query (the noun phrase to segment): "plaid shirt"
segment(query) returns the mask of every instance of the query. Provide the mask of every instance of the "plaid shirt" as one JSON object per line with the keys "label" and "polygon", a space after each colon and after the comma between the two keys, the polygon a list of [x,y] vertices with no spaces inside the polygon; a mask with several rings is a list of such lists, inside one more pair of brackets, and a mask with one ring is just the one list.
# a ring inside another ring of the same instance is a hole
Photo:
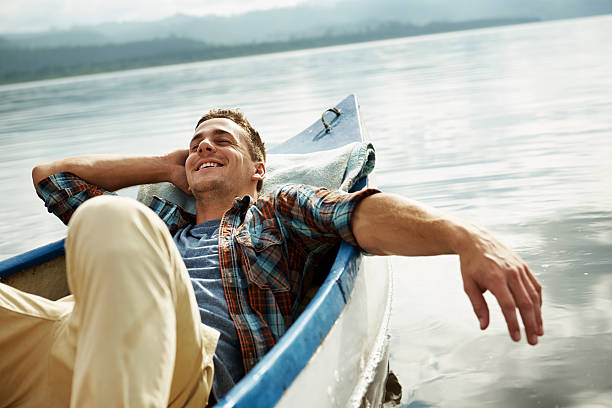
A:
{"label": "plaid shirt", "polygon": [[[230,316],[234,321],[240,343],[245,371],[249,371],[274,345],[298,316],[306,283],[329,271],[317,269],[317,265],[341,240],[357,245],[350,227],[351,217],[358,201],[378,191],[370,188],[353,194],[299,185],[286,185],[255,200],[248,196],[236,199],[232,208],[226,211],[221,221],[219,233],[219,256],[221,273]],[[38,183],[37,192],[47,208],[67,224],[75,209],[88,198],[103,194],[115,194],[88,183],[71,173],[57,173]],[[172,234],[191,223],[195,223],[195,217],[178,206],[155,196],[149,207],[168,225]]]}

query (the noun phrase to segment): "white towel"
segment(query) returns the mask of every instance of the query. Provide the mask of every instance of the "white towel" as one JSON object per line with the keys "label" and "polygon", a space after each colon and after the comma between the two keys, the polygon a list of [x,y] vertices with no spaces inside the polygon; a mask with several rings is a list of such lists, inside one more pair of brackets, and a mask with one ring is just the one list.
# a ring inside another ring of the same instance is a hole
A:
{"label": "white towel", "polygon": [[[371,173],[375,165],[375,151],[373,145],[368,142],[355,142],[335,149],[303,154],[269,154],[266,163],[266,174],[262,194],[269,192],[284,184],[304,184],[331,189],[340,189],[348,192],[359,179]],[[193,197],[188,195],[170,183],[159,183],[140,186],[137,199],[145,204],[149,205],[154,195],[175,203],[190,213],[195,213],[195,201]]]}

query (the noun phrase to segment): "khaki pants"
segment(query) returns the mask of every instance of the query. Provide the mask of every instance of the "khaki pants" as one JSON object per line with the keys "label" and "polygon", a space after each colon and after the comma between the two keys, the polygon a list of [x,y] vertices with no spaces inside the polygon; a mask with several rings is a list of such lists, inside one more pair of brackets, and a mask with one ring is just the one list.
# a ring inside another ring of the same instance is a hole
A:
{"label": "khaki pants", "polygon": [[134,200],[119,197],[101,196],[87,201],[75,213],[70,221],[66,243],[66,267],[71,296],[55,301],[24,293],[0,283],[0,407],[206,407],[213,375],[212,357],[217,343],[219,332],[201,324],[193,290],[184,264],[165,225],[152,211]]}

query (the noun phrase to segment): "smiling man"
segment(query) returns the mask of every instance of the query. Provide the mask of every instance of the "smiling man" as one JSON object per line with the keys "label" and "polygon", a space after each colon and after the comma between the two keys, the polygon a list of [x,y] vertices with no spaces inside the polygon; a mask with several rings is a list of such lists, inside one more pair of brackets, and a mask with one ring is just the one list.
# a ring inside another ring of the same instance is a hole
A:
{"label": "smiling man", "polygon": [[[188,148],[159,157],[124,157],[97,155],[74,157],[35,167],[32,174],[35,187],[48,209],[69,225],[66,243],[67,276],[73,297],[55,303],[0,285],[0,352],[0,377],[25,379],[19,385],[0,385],[0,405],[53,406],[202,406],[221,397],[267,353],[295,320],[304,294],[303,283],[314,276],[317,263],[343,240],[374,255],[418,255],[459,254],[464,287],[483,330],[489,323],[489,310],[482,292],[491,291],[501,306],[512,340],[521,340],[517,309],[523,322],[528,343],[535,345],[543,332],[541,312],[541,287],[523,260],[481,228],[412,201],[372,189],[349,193],[289,184],[258,198],[265,175],[265,149],[259,135],[238,110],[213,110],[199,120]],[[196,198],[196,216],[163,199],[154,198],[149,208],[134,200],[112,196],[115,190],[132,185],[169,181]],[[19,340],[26,336],[47,340],[23,343]],[[3,358],[18,349],[19,359]]]}
{"label": "smiling man", "polygon": [[[265,174],[265,152],[264,145],[258,134],[243,116],[225,111],[232,119],[223,117],[216,118],[214,113],[202,117],[196,127],[195,134],[191,140],[188,155],[184,164],[186,177],[185,183],[175,180],[174,184],[182,185],[183,189],[195,197],[197,223],[211,219],[220,218],[229,207],[235,198],[249,194],[256,198],[251,185],[255,184],[257,193],[261,190]],[[245,127],[247,133],[241,126]]]}

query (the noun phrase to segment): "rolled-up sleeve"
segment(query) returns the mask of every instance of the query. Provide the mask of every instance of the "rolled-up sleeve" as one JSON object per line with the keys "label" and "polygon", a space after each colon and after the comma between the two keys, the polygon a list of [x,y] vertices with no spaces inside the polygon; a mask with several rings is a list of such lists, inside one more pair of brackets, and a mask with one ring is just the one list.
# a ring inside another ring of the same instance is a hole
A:
{"label": "rolled-up sleeve", "polygon": [[324,189],[301,185],[287,185],[278,190],[274,197],[277,216],[281,217],[283,221],[281,224],[289,227],[289,233],[302,242],[306,250],[311,250],[320,245],[322,241],[340,238],[354,246],[358,245],[351,228],[351,221],[355,208],[360,201],[373,194],[379,193],[378,189],[367,189],[352,193]]}
{"label": "rolled-up sleeve", "polygon": [[108,191],[98,186],[91,184],[71,173],[57,173],[46,178],[39,182],[36,187],[36,191],[39,197],[43,200],[48,212],[55,214],[64,224],[68,224],[72,215],[81,204],[87,200],[93,197],[106,194],[116,195],[116,193]]}

